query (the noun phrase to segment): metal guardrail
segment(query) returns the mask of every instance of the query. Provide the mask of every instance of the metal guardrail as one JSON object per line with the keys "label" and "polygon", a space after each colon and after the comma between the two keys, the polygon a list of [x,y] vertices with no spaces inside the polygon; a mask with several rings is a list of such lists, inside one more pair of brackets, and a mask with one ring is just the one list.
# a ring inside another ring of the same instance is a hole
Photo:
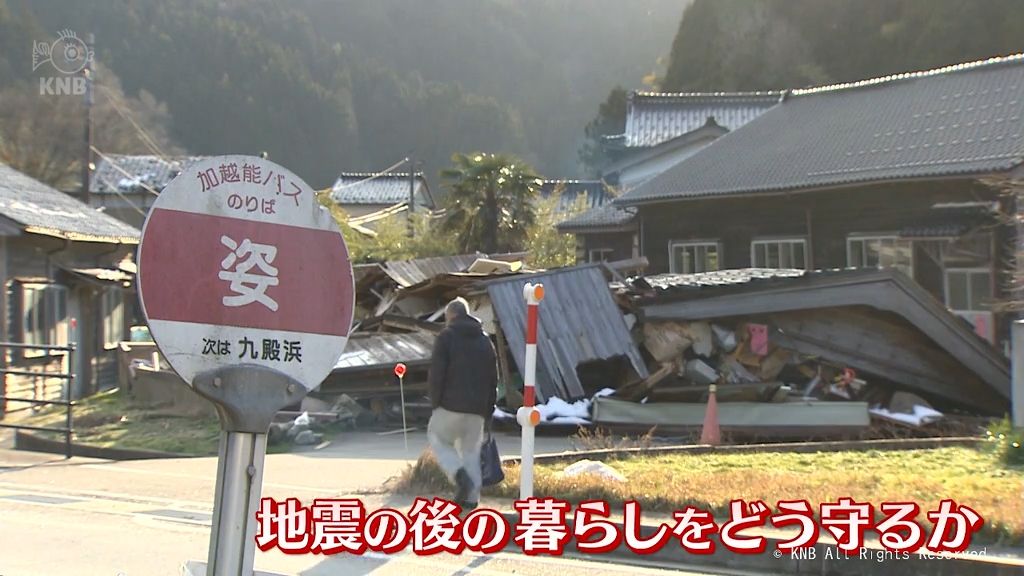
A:
{"label": "metal guardrail", "polygon": [[[0,375],[3,379],[3,386],[0,390],[0,404],[5,410],[7,402],[18,402],[41,406],[65,406],[65,424],[63,428],[4,423],[0,420],[0,428],[46,432],[55,432],[65,434],[65,457],[70,458],[72,454],[73,421],[72,410],[75,403],[72,399],[74,376],[73,370],[75,349],[74,345],[63,346],[39,345],[5,342],[0,342],[0,360],[4,360],[0,368]],[[53,400],[7,396],[6,381],[8,376],[17,376],[63,380],[63,400]],[[23,350],[42,351],[48,353],[67,353],[65,368],[59,372],[35,371],[8,368],[6,361],[7,350]],[[5,413],[0,409],[0,417]]]}

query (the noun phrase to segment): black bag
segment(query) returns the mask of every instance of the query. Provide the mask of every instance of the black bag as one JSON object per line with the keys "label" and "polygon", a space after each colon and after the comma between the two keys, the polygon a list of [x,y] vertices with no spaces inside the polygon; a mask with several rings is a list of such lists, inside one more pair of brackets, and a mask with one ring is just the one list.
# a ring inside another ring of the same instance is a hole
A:
{"label": "black bag", "polygon": [[481,446],[481,452],[480,461],[482,476],[482,486],[492,486],[501,483],[504,479],[504,473],[502,468],[500,456],[498,451],[497,444],[492,435],[488,434],[486,439]]}

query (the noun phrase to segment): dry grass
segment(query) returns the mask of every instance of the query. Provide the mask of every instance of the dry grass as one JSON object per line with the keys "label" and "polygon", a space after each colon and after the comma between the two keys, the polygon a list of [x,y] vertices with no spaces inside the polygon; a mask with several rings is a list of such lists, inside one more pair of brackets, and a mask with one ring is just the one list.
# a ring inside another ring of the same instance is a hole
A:
{"label": "dry grass", "polygon": [[[558,474],[566,465],[538,465],[535,474],[535,494],[560,497],[573,502],[599,498],[617,504],[636,498],[648,512],[668,513],[690,504],[724,514],[731,499],[762,500],[769,504],[788,499],[806,499],[814,504],[836,500],[845,496],[876,505],[885,501],[916,501],[923,510],[933,509],[945,497],[976,509],[986,520],[983,541],[1019,544],[1024,538],[1024,467],[1003,465],[993,453],[969,448],[954,447],[925,450],[901,451],[838,452],[807,454],[781,453],[639,456],[608,462],[626,476],[628,483],[611,483],[595,477],[564,478]],[[441,493],[448,485],[432,458],[423,458],[394,485],[395,490],[410,493]],[[509,498],[518,497],[518,466],[510,465],[506,467],[506,482],[485,491],[484,495]]]}
{"label": "dry grass", "polygon": [[[104,447],[152,450],[189,455],[216,455],[218,451],[219,425],[215,416],[190,418],[167,415],[136,406],[117,391],[109,391],[76,402],[73,413],[74,442]],[[63,427],[65,422],[63,407],[42,410],[26,418],[22,423],[40,426]],[[38,433],[47,438],[62,440],[63,435],[50,433]]]}

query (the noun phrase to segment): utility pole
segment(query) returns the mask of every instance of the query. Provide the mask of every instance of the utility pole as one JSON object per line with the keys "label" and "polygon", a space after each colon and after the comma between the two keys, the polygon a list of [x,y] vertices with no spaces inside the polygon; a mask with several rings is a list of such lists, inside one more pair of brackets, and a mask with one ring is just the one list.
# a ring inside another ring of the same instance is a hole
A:
{"label": "utility pole", "polygon": [[414,159],[410,156],[407,160],[408,161],[409,175],[409,202],[407,218],[407,224],[408,236],[412,239],[414,236],[414,228],[413,215],[415,211],[416,198],[415,197],[415,186],[416,176]]}
{"label": "utility pole", "polygon": [[90,205],[90,181],[93,162],[92,149],[93,145],[92,126],[92,110],[94,102],[92,60],[94,52],[94,33],[89,33],[87,39],[87,46],[85,66],[82,71],[85,79],[85,102],[84,153],[82,172],[82,200],[86,205]]}

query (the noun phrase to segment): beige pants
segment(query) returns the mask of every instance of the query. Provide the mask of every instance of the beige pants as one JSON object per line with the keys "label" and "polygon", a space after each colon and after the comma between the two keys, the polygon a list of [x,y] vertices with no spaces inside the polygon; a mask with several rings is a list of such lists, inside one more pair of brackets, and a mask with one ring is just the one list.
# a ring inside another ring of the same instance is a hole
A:
{"label": "beige pants", "polygon": [[474,486],[467,497],[469,501],[475,503],[479,502],[481,482],[480,453],[483,436],[484,418],[476,415],[453,412],[442,408],[437,408],[433,412],[427,428],[429,442],[433,452],[441,467],[454,484],[455,475],[459,468],[465,468]]}

